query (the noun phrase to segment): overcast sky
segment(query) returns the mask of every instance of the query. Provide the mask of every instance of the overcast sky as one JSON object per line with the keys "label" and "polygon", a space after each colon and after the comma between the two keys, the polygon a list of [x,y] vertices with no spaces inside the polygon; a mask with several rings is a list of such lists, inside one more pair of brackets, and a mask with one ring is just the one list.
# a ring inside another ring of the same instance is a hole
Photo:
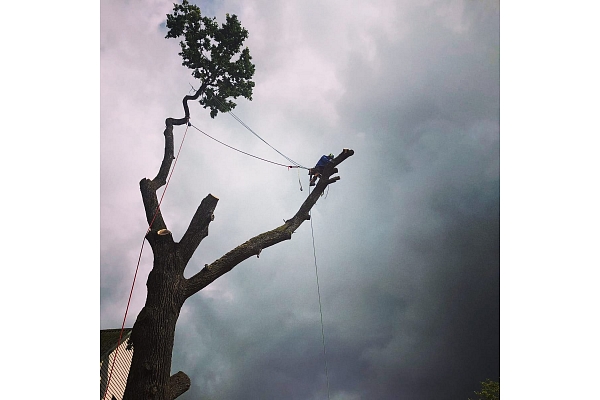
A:
{"label": "overcast sky", "polygon": [[[498,177],[498,4],[481,1],[347,4],[340,2],[262,5],[250,1],[201,4],[205,13],[223,20],[226,13],[236,13],[250,32],[249,45],[257,67],[254,102],[241,101],[235,112],[274,146],[309,167],[322,154],[352,147],[357,153],[339,167],[342,178],[313,209],[332,399],[467,398],[478,380],[497,374],[497,287]],[[18,327],[19,346],[5,346],[4,360],[11,365],[3,391],[13,398],[42,396],[69,371],[69,388],[60,394],[67,399],[97,392],[97,330],[120,327],[145,227],[138,180],[155,175],[162,155],[164,118],[182,115],[181,99],[195,82],[180,64],[176,42],[164,40],[164,18],[173,5],[156,2],[101,2],[5,2],[2,42],[3,136],[3,264],[2,316],[6,326]],[[600,83],[598,4],[583,1],[571,3],[502,3],[501,120],[502,391],[509,398],[587,398],[595,391],[600,347],[597,319],[600,209],[597,99]],[[194,385],[183,398],[326,398],[310,225],[305,225],[289,240],[247,261],[187,302],[178,326],[173,370],[188,371]],[[177,240],[202,199],[210,192],[221,199],[209,234],[192,260],[187,277],[253,235],[274,227],[293,214],[308,192],[299,190],[296,173],[237,154],[190,130],[162,209]],[[192,106],[192,123],[240,149],[274,160],[280,157],[225,114],[212,121],[198,105]],[[145,281],[153,258],[146,245],[127,325],[131,326],[145,299]],[[32,359],[52,360],[54,366],[30,381]],[[180,126],[175,133],[177,147],[184,133]]]}
{"label": "overcast sky", "polygon": [[[246,42],[256,67],[253,101],[239,99],[234,113],[272,145],[302,165],[313,166],[321,155],[351,147],[356,154],[338,167],[341,178],[312,209],[331,396],[335,400],[378,399],[467,399],[485,378],[500,379],[500,59],[499,2],[494,0],[362,1],[306,1],[226,0],[195,2],[205,15],[224,21],[225,13],[236,14],[250,35]],[[249,259],[186,302],[177,325],[172,371],[185,371],[193,384],[182,399],[327,399],[319,308],[310,224],[305,222],[290,240],[265,250],[259,258]],[[162,159],[164,118],[184,116],[180,100],[199,84],[181,64],[178,41],[164,39],[166,14],[172,10],[172,1],[141,0],[131,1],[101,0],[100,174],[100,239],[101,329],[120,328],[146,226],[138,181],[155,176]],[[220,199],[207,238],[200,244],[185,273],[188,277],[247,239],[277,226],[294,214],[308,193],[308,175],[301,171],[302,192],[296,171],[265,163],[225,148],[190,127],[161,208],[167,225],[179,241],[200,201],[210,192]],[[212,119],[198,103],[190,104],[191,122],[207,133],[242,150],[278,162],[287,162],[225,113]],[[151,249],[145,246],[126,325],[131,327],[146,298],[145,282],[153,261]],[[176,151],[187,129],[182,125],[174,129]]]}

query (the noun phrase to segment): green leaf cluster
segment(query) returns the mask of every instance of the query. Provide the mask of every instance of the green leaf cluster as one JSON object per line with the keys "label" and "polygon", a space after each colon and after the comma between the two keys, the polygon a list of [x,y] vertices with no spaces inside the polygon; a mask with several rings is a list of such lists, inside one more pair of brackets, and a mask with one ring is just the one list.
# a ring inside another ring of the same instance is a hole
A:
{"label": "green leaf cluster", "polygon": [[474,392],[477,397],[473,400],[500,400],[500,383],[488,379],[481,383],[481,391],[477,392],[477,391]]}
{"label": "green leaf cluster", "polygon": [[203,17],[198,6],[191,4],[187,0],[183,0],[182,4],[174,4],[173,13],[167,15],[167,25],[168,30],[166,38],[183,38],[180,42],[181,50],[179,54],[183,60],[182,64],[192,70],[192,76],[202,81],[201,89],[205,95],[198,100],[204,108],[209,108],[211,117],[214,118],[218,112],[227,112],[233,109],[236,105],[230,98],[237,99],[240,95],[252,101],[252,94],[255,84],[252,80],[255,70],[255,65],[251,62],[252,58],[247,47],[243,48],[243,43],[248,36],[248,31],[242,27],[236,15],[226,15],[226,22],[219,26],[215,18]]}

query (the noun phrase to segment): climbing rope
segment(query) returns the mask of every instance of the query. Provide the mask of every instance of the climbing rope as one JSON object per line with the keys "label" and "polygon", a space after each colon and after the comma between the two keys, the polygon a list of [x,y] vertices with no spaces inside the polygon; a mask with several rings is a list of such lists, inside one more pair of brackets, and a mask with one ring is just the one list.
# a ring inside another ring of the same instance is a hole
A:
{"label": "climbing rope", "polygon": [[[239,123],[263,142],[287,160],[298,168],[308,169],[310,168],[305,167],[291,159],[281,152],[274,147],[259,135],[253,130],[240,118],[231,111],[227,112]],[[224,108],[227,106],[222,102],[220,100],[216,95],[212,97]],[[206,94],[205,97],[206,100]]]}
{"label": "climbing rope", "polygon": [[287,160],[298,167],[306,169],[308,169],[308,168],[301,166],[301,165],[285,155],[270,144],[260,136],[231,111],[227,112],[243,126],[252,133],[258,138],[282,156]]}
{"label": "climbing rope", "polygon": [[103,397],[104,400],[108,392],[113,370],[114,365],[117,358],[119,349],[130,304],[140,263],[146,236],[151,230],[151,228],[158,214],[162,202],[169,184],[172,175],[175,169],[188,129],[191,124],[188,123],[179,148],[167,180],[162,194],[153,217],[145,234],[142,242],[135,272],[128,300],[116,349],[114,358],[111,364],[110,372],[108,378],[105,391]]}
{"label": "climbing rope", "polygon": [[223,142],[211,136],[197,127],[192,124],[190,125],[201,133],[213,140],[229,148],[246,155],[263,161],[290,169],[293,168],[300,168],[309,169],[299,165],[287,165],[279,163],[259,157],[249,153],[245,152]]}
{"label": "climbing rope", "polygon": [[[313,220],[312,215],[312,211],[309,211],[312,240],[315,269],[316,282],[318,297],[320,317],[321,326],[322,340],[324,359],[324,365],[326,378],[327,388],[327,396],[330,400],[330,387],[329,382],[327,360],[325,340],[324,328],[322,307],[320,291],[317,262],[315,241],[314,237]],[[309,195],[310,193],[310,185],[309,187]]]}

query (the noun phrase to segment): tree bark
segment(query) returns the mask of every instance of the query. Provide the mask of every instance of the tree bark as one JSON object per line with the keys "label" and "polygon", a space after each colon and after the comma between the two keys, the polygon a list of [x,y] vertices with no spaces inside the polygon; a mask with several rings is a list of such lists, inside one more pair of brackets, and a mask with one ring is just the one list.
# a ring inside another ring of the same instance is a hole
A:
{"label": "tree bark", "polygon": [[282,225],[272,230],[258,235],[241,244],[188,279],[184,278],[183,273],[190,259],[201,242],[208,234],[208,227],[213,218],[218,199],[210,194],[201,202],[180,242],[174,242],[160,211],[157,190],[164,186],[174,158],[173,137],[173,126],[186,124],[189,120],[188,100],[195,100],[206,87],[204,83],[194,96],[185,96],[183,102],[185,115],[182,119],[166,119],[164,156],[157,175],[152,181],[145,178],[140,181],[140,189],[149,226],[146,236],[154,255],[153,267],[148,276],[146,302],[139,314],[133,327],[131,338],[134,350],[132,362],[123,400],[173,400],[190,388],[190,378],[181,371],[170,377],[172,354],[176,323],[185,300],[251,256],[258,255],[264,249],[291,238],[292,234],[302,223],[310,218],[309,212],[328,185],[337,181],[339,177],[330,177],[338,171],[336,166],[354,154],[353,150],[345,149],[326,166],[317,184],[294,216]]}
{"label": "tree bark", "polygon": [[186,374],[181,371],[171,376],[169,381],[170,391],[170,395],[173,399],[186,392],[189,388],[191,384],[190,378]]}

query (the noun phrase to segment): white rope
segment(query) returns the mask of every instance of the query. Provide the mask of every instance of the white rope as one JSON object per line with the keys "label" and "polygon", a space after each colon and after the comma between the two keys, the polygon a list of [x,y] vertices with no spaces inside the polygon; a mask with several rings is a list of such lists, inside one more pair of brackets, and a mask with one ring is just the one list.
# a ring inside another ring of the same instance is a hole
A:
{"label": "white rope", "polygon": [[[309,211],[311,231],[312,236],[313,252],[315,264],[315,270],[317,289],[319,305],[321,328],[323,349],[325,369],[326,378],[327,386],[327,396],[330,400],[330,386],[329,382],[327,361],[325,339],[322,307],[319,282],[316,250],[313,225],[312,213],[313,212]],[[310,193],[310,186],[309,188],[309,195]]]}

